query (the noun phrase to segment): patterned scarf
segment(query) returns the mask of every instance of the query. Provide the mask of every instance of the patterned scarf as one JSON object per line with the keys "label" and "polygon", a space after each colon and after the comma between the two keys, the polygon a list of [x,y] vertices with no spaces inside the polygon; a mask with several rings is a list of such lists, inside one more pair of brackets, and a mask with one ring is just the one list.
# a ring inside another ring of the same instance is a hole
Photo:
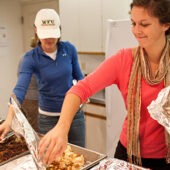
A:
{"label": "patterned scarf", "polygon": [[[134,62],[132,68],[129,83],[128,89],[127,104],[128,113],[127,124],[127,152],[128,158],[130,163],[133,163],[138,165],[142,165],[140,151],[140,147],[139,126],[140,122],[141,104],[141,77],[143,77],[148,84],[152,85],[159,84],[164,78],[165,82],[165,87],[169,86],[170,84],[170,41],[168,37],[167,38],[166,45],[162,54],[158,70],[155,75],[153,80],[150,77],[150,70],[148,62],[144,54],[144,50],[140,47],[137,47],[135,51],[135,55],[133,55],[134,49],[132,50],[132,54],[134,58]],[[169,162],[170,164],[170,136],[166,131],[167,156],[167,162]]]}

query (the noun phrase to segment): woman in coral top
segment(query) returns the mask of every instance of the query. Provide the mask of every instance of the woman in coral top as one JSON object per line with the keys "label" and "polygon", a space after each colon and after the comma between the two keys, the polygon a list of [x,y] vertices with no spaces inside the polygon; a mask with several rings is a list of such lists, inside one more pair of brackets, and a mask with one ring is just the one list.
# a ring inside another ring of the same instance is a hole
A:
{"label": "woman in coral top", "polygon": [[44,136],[39,145],[39,155],[41,156],[48,145],[48,149],[44,158],[44,161],[49,163],[54,159],[61,155],[66,147],[69,129],[73,118],[81,103],[94,94],[104,88],[113,84],[116,84],[121,92],[125,102],[127,110],[127,116],[124,122],[118,145],[115,154],[115,158],[121,159],[135,164],[154,169],[170,169],[170,148],[168,148],[168,143],[170,146],[170,140],[165,136],[166,131],[158,122],[150,117],[147,108],[151,101],[156,99],[159,92],[164,88],[170,85],[170,44],[169,40],[170,18],[170,0],[133,0],[131,7],[131,13],[132,31],[138,42],[139,46],[135,48],[123,49],[103,62],[94,72],[88,75],[85,79],[80,81],[77,85],[72,87],[65,98],[59,122],[51,131]]}

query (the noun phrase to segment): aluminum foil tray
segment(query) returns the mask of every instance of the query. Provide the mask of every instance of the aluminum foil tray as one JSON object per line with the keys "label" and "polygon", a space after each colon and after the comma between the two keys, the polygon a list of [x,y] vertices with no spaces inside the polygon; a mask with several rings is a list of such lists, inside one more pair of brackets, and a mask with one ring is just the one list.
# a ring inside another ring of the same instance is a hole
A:
{"label": "aluminum foil tray", "polygon": [[81,167],[81,170],[85,170],[89,169],[94,166],[96,165],[102,160],[107,157],[105,154],[103,154],[93,151],[89,149],[77,146],[78,145],[69,144],[71,147],[73,152],[77,154],[78,154],[82,155],[81,154],[84,156],[86,163],[85,161],[85,165],[82,169]]}
{"label": "aluminum foil tray", "polygon": [[[78,154],[83,154],[84,157],[86,162],[84,167],[79,170],[86,170],[91,168],[96,165],[102,160],[107,157],[106,156],[106,155],[90,150],[82,147],[76,146],[78,145],[69,144],[71,147],[73,152],[77,153]],[[25,159],[28,157],[26,156],[33,157],[30,154],[26,155],[26,153],[23,153],[23,155],[19,155],[15,157],[15,160],[11,159],[7,161],[5,165],[1,166],[0,165],[0,170],[2,166],[3,168],[10,167],[16,166],[14,167],[20,167],[16,170],[20,170],[24,168],[26,169],[24,170],[29,170],[30,164],[33,167],[34,162],[32,158],[32,160]],[[36,165],[35,168],[33,169],[36,169]],[[19,159],[16,159],[17,158]]]}
{"label": "aluminum foil tray", "polygon": [[[5,140],[4,143],[0,143],[0,158],[2,154],[4,157],[3,152],[7,154],[5,155],[10,158],[9,159],[5,160],[0,163],[0,167],[1,166],[13,160],[28,154],[29,152],[27,148],[26,147],[26,143],[23,148],[24,151],[20,152],[21,153],[17,152],[16,155],[14,154],[15,152],[16,151],[12,150],[13,154],[12,152],[11,157],[9,156],[10,154],[10,149],[9,151],[9,155],[8,156],[8,152],[4,151],[4,145],[6,149],[7,147],[8,149],[8,143],[5,142],[6,141],[7,141],[11,140],[10,146],[14,148],[15,149],[17,150],[18,149],[17,147],[15,148],[15,143],[12,141],[13,139],[18,138],[11,132],[9,133],[10,135],[8,136],[7,134],[7,138]],[[11,134],[12,133],[12,136]]]}

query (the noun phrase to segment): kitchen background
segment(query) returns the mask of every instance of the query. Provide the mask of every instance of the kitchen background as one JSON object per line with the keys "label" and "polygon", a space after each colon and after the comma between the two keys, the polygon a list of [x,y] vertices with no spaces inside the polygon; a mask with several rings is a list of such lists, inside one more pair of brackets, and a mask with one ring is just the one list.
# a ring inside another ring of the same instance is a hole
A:
{"label": "kitchen background", "polygon": [[[61,20],[62,36],[62,40],[66,40],[69,41],[75,45],[78,51],[80,64],[83,74],[86,75],[93,71],[105,58],[105,47],[106,35],[107,19],[121,20],[129,18],[129,7],[131,0],[0,0],[0,77],[1,81],[0,86],[0,101],[1,105],[0,110],[0,118],[5,118],[7,113],[9,98],[17,79],[16,75],[19,58],[23,54],[30,49],[29,44],[30,40],[34,33],[33,28],[34,17],[35,17],[37,11],[42,8],[54,8],[59,13]],[[84,107],[86,122],[86,147],[95,150],[102,153],[106,153],[106,118],[105,95],[105,90],[104,90],[92,97],[92,102]]]}

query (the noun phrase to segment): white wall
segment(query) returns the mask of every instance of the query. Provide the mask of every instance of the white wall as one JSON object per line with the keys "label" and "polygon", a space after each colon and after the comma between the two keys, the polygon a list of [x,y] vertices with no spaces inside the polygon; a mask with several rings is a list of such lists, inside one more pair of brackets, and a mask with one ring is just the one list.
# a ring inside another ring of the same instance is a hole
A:
{"label": "white wall", "polygon": [[[5,118],[8,108],[7,104],[8,102],[14,86],[16,82],[16,73],[17,65],[19,57],[22,53],[23,49],[22,40],[22,36],[21,19],[20,21],[21,16],[21,12],[19,0],[0,0],[0,26],[4,26],[6,28],[7,32],[7,39],[8,39],[6,48],[1,46],[0,47],[0,116],[1,118]],[[3,49],[5,48],[5,52]]]}

